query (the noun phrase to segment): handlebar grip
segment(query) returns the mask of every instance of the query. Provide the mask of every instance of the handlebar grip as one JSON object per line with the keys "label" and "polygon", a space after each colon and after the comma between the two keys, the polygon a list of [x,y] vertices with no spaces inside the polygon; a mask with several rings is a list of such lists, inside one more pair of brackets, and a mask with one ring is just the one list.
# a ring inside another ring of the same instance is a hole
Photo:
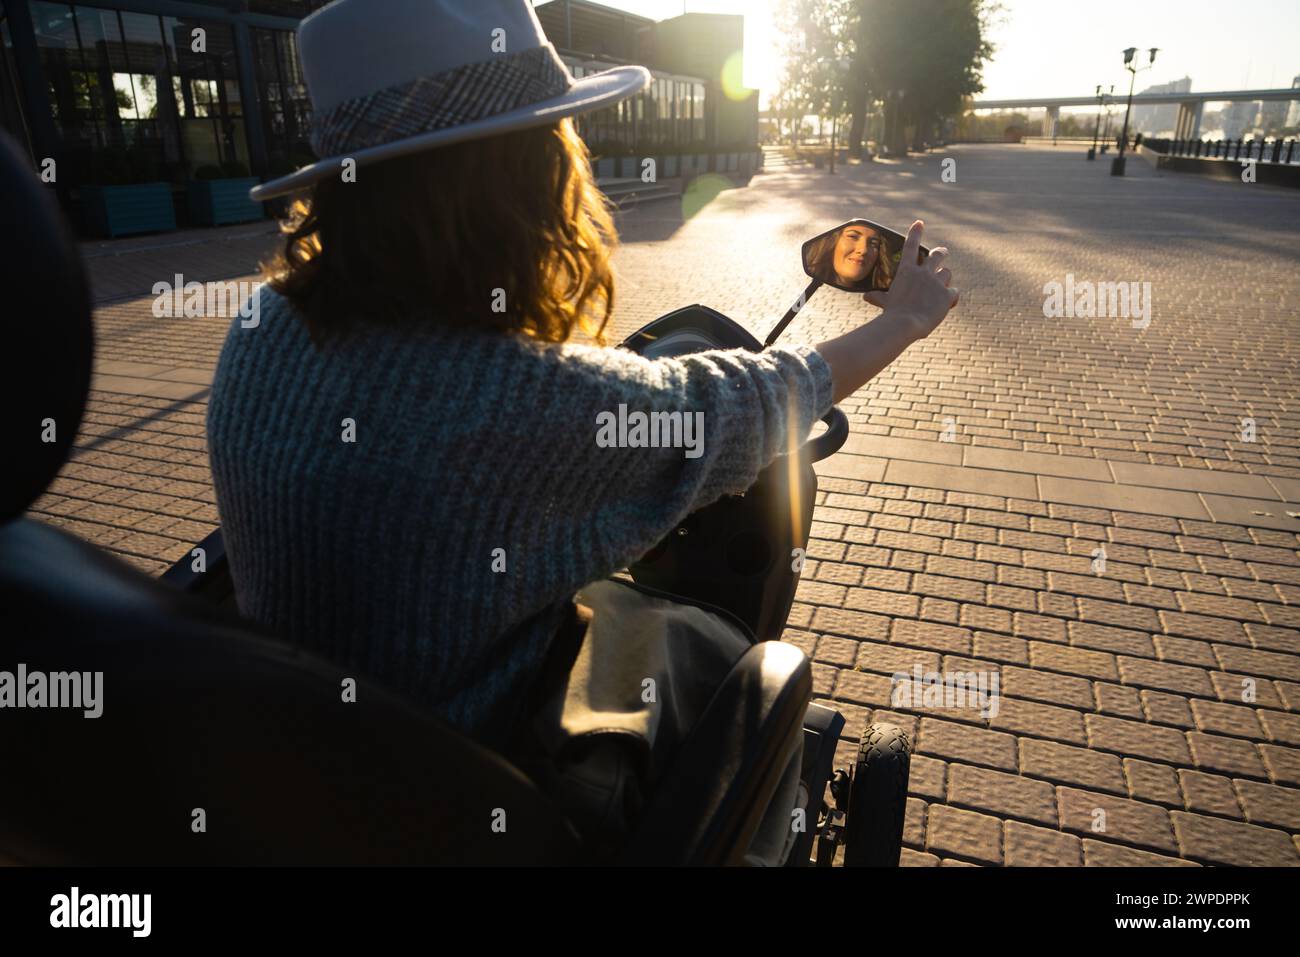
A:
{"label": "handlebar grip", "polygon": [[833,406],[822,420],[828,426],[825,432],[807,443],[811,461],[816,462],[827,458],[840,450],[848,438],[849,432],[849,424],[846,416],[839,408]]}

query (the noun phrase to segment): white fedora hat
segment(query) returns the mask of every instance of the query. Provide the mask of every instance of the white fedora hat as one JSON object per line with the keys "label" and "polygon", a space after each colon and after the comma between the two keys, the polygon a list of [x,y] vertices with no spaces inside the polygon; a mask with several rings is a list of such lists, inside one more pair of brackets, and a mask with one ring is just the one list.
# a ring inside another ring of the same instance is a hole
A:
{"label": "white fedora hat", "polygon": [[303,20],[297,30],[298,52],[313,108],[311,143],[320,161],[250,190],[251,199],[262,200],[294,192],[340,172],[345,158],[362,165],[469,140],[552,123],[570,115],[611,105],[648,87],[652,76],[643,66],[622,66],[575,80],[546,38],[528,0],[336,0]]}

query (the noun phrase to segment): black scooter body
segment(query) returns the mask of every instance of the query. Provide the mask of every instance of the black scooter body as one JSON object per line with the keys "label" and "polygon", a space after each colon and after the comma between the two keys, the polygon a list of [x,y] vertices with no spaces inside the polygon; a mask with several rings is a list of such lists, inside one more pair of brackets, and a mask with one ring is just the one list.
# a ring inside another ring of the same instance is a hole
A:
{"label": "black scooter body", "polygon": [[[779,640],[792,605],[808,540],[818,485],[812,462],[837,451],[847,436],[847,422],[836,408],[827,417],[828,431],[766,467],[752,487],[741,495],[729,495],[691,514],[628,571],[638,584],[723,608],[742,621],[756,641]],[[703,305],[690,305],[659,318],[627,338],[621,346],[649,358],[681,355],[716,349],[742,349],[758,352],[764,347],[755,337],[729,318]]]}

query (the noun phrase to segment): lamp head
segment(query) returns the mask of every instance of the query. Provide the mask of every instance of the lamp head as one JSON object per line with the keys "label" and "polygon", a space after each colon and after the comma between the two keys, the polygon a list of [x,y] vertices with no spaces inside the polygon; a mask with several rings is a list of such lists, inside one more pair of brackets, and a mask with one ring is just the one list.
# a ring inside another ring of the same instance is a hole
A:
{"label": "lamp head", "polygon": [[1124,66],[1129,66],[1136,52],[1137,48],[1130,47],[1123,51],[1124,57]]}

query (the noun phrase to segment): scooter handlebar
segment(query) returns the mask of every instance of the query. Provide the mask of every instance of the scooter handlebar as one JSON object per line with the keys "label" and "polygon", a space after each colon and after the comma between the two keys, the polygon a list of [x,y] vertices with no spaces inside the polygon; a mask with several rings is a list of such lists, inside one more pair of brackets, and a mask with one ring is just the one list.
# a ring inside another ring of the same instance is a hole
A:
{"label": "scooter handlebar", "polygon": [[827,426],[826,431],[807,443],[811,462],[816,462],[822,460],[839,451],[849,436],[849,425],[846,415],[837,407],[833,406],[822,420]]}

